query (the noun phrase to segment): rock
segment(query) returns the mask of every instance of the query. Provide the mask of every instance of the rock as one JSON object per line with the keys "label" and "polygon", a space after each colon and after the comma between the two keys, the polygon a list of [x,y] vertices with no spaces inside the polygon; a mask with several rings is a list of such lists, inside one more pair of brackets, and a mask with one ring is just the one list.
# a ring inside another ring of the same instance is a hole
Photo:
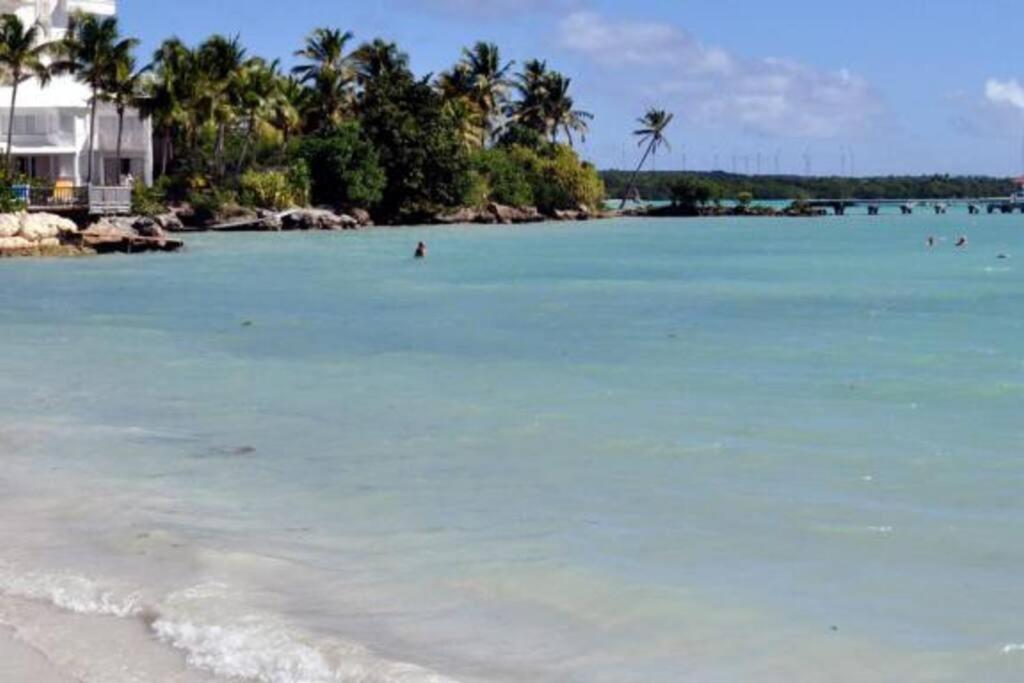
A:
{"label": "rock", "polygon": [[338,217],[341,221],[343,225],[343,229],[350,230],[358,229],[360,226],[359,220],[350,215],[346,214],[339,214]]}
{"label": "rock", "polygon": [[0,214],[0,238],[9,238],[14,237],[20,232],[21,228],[23,214],[11,213]]}
{"label": "rock", "polygon": [[283,215],[281,218],[284,230],[336,230],[351,229],[358,226],[357,220],[349,216],[340,216],[332,211],[325,209],[297,209]]}
{"label": "rock", "polygon": [[185,227],[178,214],[172,212],[153,216],[153,220],[160,229],[166,232],[177,232],[184,231]]}
{"label": "rock", "polygon": [[364,209],[354,209],[348,212],[357,222],[360,227],[367,227],[373,225],[373,221],[369,212]]}
{"label": "rock", "polygon": [[23,237],[17,236],[11,237],[0,237],[0,252],[20,251],[35,248],[35,243],[28,240]]}
{"label": "rock", "polygon": [[53,214],[43,213],[23,214],[19,235],[30,241],[35,242],[48,238],[55,238],[66,233],[78,233],[77,225],[68,219]]}
{"label": "rock", "polygon": [[578,211],[572,210],[556,210],[553,212],[553,216],[556,220],[565,221],[575,221],[580,220],[580,215]]}
{"label": "rock", "polygon": [[516,224],[542,221],[544,218],[535,207],[515,207],[503,205],[495,203],[490,203],[486,209],[487,213],[494,217],[495,222],[506,224]]}
{"label": "rock", "polygon": [[434,221],[441,224],[453,225],[454,224],[465,224],[478,222],[480,211],[469,207],[456,210],[455,212],[438,214],[434,217]]}
{"label": "rock", "polygon": [[132,227],[137,234],[144,237],[162,238],[166,235],[161,227],[155,219],[148,217],[139,217],[133,222]]}
{"label": "rock", "polygon": [[180,240],[169,239],[164,237],[151,237],[139,235],[135,230],[124,226],[123,220],[104,218],[91,225],[81,233],[82,245],[99,253],[119,252],[132,253],[151,251],[176,251],[184,245]]}
{"label": "rock", "polygon": [[44,238],[38,242],[38,246],[42,248],[57,248],[61,246],[61,240],[58,238]]}

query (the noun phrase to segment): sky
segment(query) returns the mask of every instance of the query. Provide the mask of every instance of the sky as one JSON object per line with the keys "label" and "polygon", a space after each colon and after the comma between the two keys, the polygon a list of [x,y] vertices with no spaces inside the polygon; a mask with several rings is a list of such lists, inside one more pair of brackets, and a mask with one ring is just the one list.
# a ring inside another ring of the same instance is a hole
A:
{"label": "sky", "polygon": [[173,35],[195,44],[211,33],[239,34],[251,53],[292,63],[292,54],[313,27],[328,26],[353,31],[359,41],[380,37],[398,42],[418,74],[438,73],[454,64],[462,47],[481,39],[497,43],[508,60],[542,59],[571,78],[577,106],[596,115],[581,153],[604,169],[634,165],[640,157],[632,134],[638,117],[649,107],[665,108],[677,115],[668,136],[672,147],[656,157],[655,168],[852,175],[944,173],[948,174],[1024,175],[1024,62],[1021,58],[1021,0],[772,0],[334,0],[119,0],[122,32],[139,37],[148,55],[162,39]]}

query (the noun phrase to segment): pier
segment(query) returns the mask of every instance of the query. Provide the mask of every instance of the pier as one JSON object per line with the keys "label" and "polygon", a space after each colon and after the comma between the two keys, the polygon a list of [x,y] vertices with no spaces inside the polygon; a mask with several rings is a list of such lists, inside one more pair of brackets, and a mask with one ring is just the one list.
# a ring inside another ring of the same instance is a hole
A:
{"label": "pier", "polygon": [[941,216],[954,208],[965,210],[969,215],[988,214],[1011,214],[1017,212],[1024,214],[1024,197],[1016,195],[1009,197],[963,198],[938,200],[934,199],[822,199],[808,200],[802,203],[812,208],[828,210],[839,216],[845,215],[852,209],[863,208],[868,216],[879,216],[883,207],[898,207],[902,215],[910,215],[918,211],[929,211]]}

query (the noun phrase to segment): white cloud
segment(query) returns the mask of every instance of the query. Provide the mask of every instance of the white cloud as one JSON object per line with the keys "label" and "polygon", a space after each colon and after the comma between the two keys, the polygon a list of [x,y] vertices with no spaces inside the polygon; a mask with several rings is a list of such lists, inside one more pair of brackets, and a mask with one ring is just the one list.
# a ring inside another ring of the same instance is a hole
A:
{"label": "white cloud", "polygon": [[1024,87],[1015,79],[1004,81],[991,78],[986,81],[985,90],[985,95],[988,102],[998,105],[1007,105],[1019,109],[1024,110]]}
{"label": "white cloud", "polygon": [[683,29],[665,24],[647,22],[613,21],[594,12],[574,12],[564,19],[560,26],[561,44],[610,70],[628,70],[631,82],[645,84],[654,94],[678,103],[681,114],[691,120],[709,124],[737,124],[755,134],[828,138],[856,133],[868,127],[883,110],[881,99],[866,80],[846,70],[826,71],[790,59],[776,58],[743,58],[718,47],[706,45]]}

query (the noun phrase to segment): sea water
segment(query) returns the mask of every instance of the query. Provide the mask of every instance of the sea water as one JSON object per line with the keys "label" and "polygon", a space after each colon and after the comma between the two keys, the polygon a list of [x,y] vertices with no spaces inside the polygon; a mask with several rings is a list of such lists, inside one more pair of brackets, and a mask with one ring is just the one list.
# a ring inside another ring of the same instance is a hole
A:
{"label": "sea water", "polygon": [[[195,236],[183,255],[0,262],[0,621],[78,680],[435,681],[1024,681],[1024,419],[1024,218],[951,215],[876,218],[631,220],[500,228],[377,229],[359,233]],[[429,243],[429,259],[410,258],[419,240]]]}

